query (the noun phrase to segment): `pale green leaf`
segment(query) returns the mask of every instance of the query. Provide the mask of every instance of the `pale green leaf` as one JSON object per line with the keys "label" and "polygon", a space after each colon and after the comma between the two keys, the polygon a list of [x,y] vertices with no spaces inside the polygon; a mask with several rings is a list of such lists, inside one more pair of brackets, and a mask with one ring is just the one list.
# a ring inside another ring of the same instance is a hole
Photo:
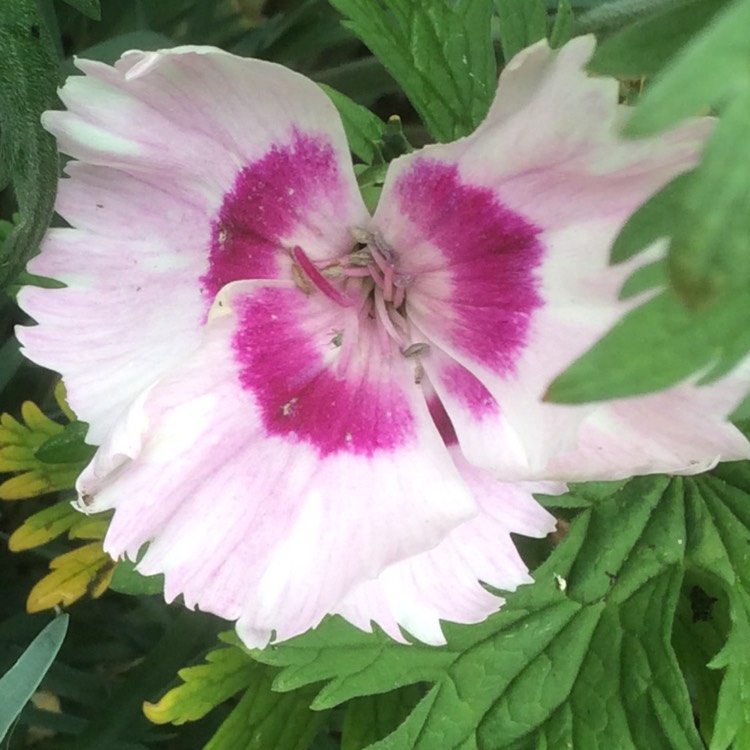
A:
{"label": "pale green leaf", "polygon": [[158,724],[171,723],[177,725],[198,720],[219,705],[250,685],[256,680],[264,680],[268,669],[254,661],[242,649],[230,644],[211,651],[204,657],[207,663],[182,669],[177,673],[183,683],[165,694],[157,703],[144,703],[144,712],[149,720]]}

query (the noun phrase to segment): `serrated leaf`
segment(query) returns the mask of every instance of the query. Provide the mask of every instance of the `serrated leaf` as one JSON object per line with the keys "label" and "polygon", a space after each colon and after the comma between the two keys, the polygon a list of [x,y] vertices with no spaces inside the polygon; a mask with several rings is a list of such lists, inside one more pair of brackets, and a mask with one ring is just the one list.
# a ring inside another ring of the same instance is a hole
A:
{"label": "serrated leaf", "polygon": [[400,85],[434,138],[440,141],[449,141],[470,133],[486,115],[494,94],[496,67],[491,35],[492,0],[438,0],[428,3],[415,3],[410,0],[331,0],[332,5],[346,17],[344,24],[353,30],[380,60]]}
{"label": "serrated leaf", "polygon": [[342,731],[341,750],[362,750],[393,732],[406,718],[421,699],[423,691],[415,684],[383,694],[366,696],[354,699],[347,704]]}
{"label": "serrated leaf", "polygon": [[319,692],[311,706],[316,709],[330,708],[351,698],[384,692],[420,681],[434,681],[455,657],[455,653],[418,644],[406,648],[399,647],[384,633],[368,634],[354,628],[338,617],[330,617],[314,630],[302,636],[269,648],[251,651],[253,658],[268,665],[285,667],[274,681],[274,690],[289,691],[318,682],[329,681]]}
{"label": "serrated leaf", "polygon": [[341,117],[347,137],[351,151],[366,164],[372,164],[378,154],[377,144],[385,130],[385,123],[366,108],[356,103],[343,94],[324,84],[319,84],[335,105]]}
{"label": "serrated leaf", "polygon": [[[661,13],[655,5],[656,13],[630,24],[625,28],[604,40],[598,47],[589,65],[590,70],[599,74],[625,78],[636,78],[655,75],[667,64],[700,32],[709,24],[715,14],[725,6],[729,0],[695,0],[691,2],[679,3]],[[607,25],[612,23],[612,19],[605,19],[605,14],[612,13],[612,9],[605,6],[602,10],[589,14],[582,19],[583,24]],[[622,26],[621,19],[617,17],[616,25]]]}
{"label": "serrated leaf", "polygon": [[750,351],[750,327],[737,322],[746,320],[750,307],[750,290],[746,289],[699,312],[687,308],[669,291],[663,292],[629,313],[607,334],[550,385],[546,397],[550,401],[562,403],[579,403],[642,394],[666,388],[700,371],[706,371],[700,382],[707,383],[729,372]]}
{"label": "serrated leaf", "polygon": [[706,26],[696,35],[646,91],[628,122],[626,130],[630,135],[649,135],[669,127],[689,116],[694,115],[708,107],[716,106],[750,87],[750,69],[746,64],[750,51],[750,37],[745,33],[750,26],[750,0],[733,0],[720,9]]}
{"label": "serrated leaf", "polygon": [[681,588],[688,534],[680,480],[652,477],[632,480],[613,492],[613,484],[594,488],[591,506],[576,516],[565,539],[535,575],[537,583],[509,595],[504,610],[483,623],[469,627],[446,625],[448,647],[404,646],[383,642],[380,636],[346,636],[345,626],[332,619],[316,631],[258,656],[283,668],[275,686],[284,690],[325,679],[332,679],[313,705],[334,705],[358,695],[389,689],[383,675],[394,674],[397,683],[428,681],[436,684],[397,732],[372,746],[371,750],[431,750],[435,748],[483,748],[523,750],[566,747],[623,750],[699,750],[703,745],[695,729],[688,693],[670,642],[673,615]]}
{"label": "serrated leaf", "polygon": [[631,215],[621,230],[612,247],[610,257],[612,263],[623,262],[648,247],[657,240],[671,237],[679,220],[684,220],[681,214],[684,203],[684,196],[687,188],[694,178],[694,173],[690,172],[679,176],[671,181]]}
{"label": "serrated leaf", "polygon": [[88,17],[97,21],[101,20],[101,10],[99,0],[63,0],[69,5]]}
{"label": "serrated leaf", "polygon": [[114,565],[110,557],[103,551],[101,542],[94,542],[56,557],[50,563],[51,572],[37,583],[30,592],[27,601],[27,609],[30,613],[42,611],[57,606],[67,606],[88,594],[95,598],[101,595],[107,589]]}
{"label": "serrated leaf", "polygon": [[265,675],[269,669],[252,660],[245,651],[232,645],[228,645],[211,651],[206,655],[206,664],[180,669],[178,674],[183,684],[171,690],[156,703],[144,703],[143,710],[149,720],[157,724],[171,723],[177,725],[200,719],[217,706]]}
{"label": "serrated leaf", "polygon": [[161,594],[164,589],[164,574],[145,576],[136,571],[136,562],[126,560],[117,563],[109,586],[119,593],[131,595],[140,595]]}
{"label": "serrated leaf", "polygon": [[45,627],[36,637],[10,670],[0,678],[0,743],[4,740],[9,729],[46,674],[61,646],[67,631],[69,616],[66,614],[56,618]]}
{"label": "serrated leaf", "polygon": [[508,61],[523,49],[546,37],[547,23],[546,9],[544,0],[497,0],[496,4],[499,18],[500,40],[504,58]]}
{"label": "serrated leaf", "polygon": [[287,694],[276,693],[272,689],[275,670],[258,665],[252,684],[239,703],[203,750],[308,750],[312,741],[327,717],[325,712],[312,712],[309,707],[315,688],[303,688]]}
{"label": "serrated leaf", "polygon": [[[750,149],[747,145],[747,134],[750,130],[750,89],[742,95],[735,97],[725,108],[691,180],[686,184],[680,212],[673,218],[674,226],[669,252],[668,263],[672,285],[686,303],[695,306],[707,305],[734,294],[736,289],[746,287],[750,282],[750,254],[747,247],[750,234],[750,213],[747,209],[747,199],[750,192],[750,179],[744,166],[745,160],[750,157]],[[748,325],[748,315],[737,318],[736,325]],[[750,44],[746,58],[750,61]]]}
{"label": "serrated leaf", "polygon": [[0,4],[0,56],[4,62],[0,66],[0,185],[12,181],[21,218],[0,248],[0,289],[13,280],[26,262],[37,250],[51,218],[54,205],[58,172],[57,150],[53,138],[41,126],[40,115],[55,105],[58,72],[54,46],[34,0],[15,0]]}
{"label": "serrated leaf", "polygon": [[729,605],[730,629],[726,643],[709,665],[713,669],[724,668],[725,672],[719,692],[715,723],[710,743],[711,750],[726,750],[731,746],[742,748],[750,736],[750,658],[747,647],[750,637],[750,510],[750,467],[747,462],[723,465],[711,475],[685,481],[689,529],[687,557],[692,566],[709,574],[722,585]]}

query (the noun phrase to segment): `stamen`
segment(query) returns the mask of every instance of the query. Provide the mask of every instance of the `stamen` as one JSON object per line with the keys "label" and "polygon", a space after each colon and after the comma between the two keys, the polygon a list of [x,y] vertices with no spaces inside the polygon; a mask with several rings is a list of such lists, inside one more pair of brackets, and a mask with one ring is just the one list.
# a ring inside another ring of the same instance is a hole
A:
{"label": "stamen", "polygon": [[375,307],[379,321],[382,325],[383,329],[395,340],[398,341],[402,340],[403,336],[395,327],[389,314],[389,311],[386,306],[386,302],[381,294],[376,290],[374,295]]}
{"label": "stamen", "polygon": [[298,265],[312,283],[328,297],[342,307],[351,307],[354,303],[353,299],[343,294],[328,281],[299,246],[295,246],[291,251],[292,258]]}
{"label": "stamen", "polygon": [[415,342],[401,350],[402,355],[407,358],[410,358],[428,354],[430,350],[430,345],[424,342]]}

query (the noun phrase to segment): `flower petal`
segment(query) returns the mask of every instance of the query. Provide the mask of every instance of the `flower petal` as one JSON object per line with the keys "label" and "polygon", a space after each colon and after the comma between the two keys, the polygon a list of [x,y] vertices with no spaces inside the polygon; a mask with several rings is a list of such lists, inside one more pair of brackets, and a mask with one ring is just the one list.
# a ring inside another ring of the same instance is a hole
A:
{"label": "flower petal", "polygon": [[28,358],[63,373],[74,410],[91,425],[90,441],[100,443],[130,402],[198,345],[201,330],[216,295],[224,285],[239,279],[292,277],[291,247],[302,246],[309,257],[334,257],[351,247],[349,227],[369,219],[357,189],[343,129],[334,106],[315,84],[275,64],[236,57],[212,48],[179,48],[165,52],[129,53],[114,67],[85,60],[76,63],[87,75],[70,78],[60,93],[69,111],[46,113],[45,124],[58,138],[61,149],[83,161],[68,165],[69,178],[61,182],[57,210],[76,230],[51,230],[41,253],[29,266],[31,272],[59,279],[69,285],[65,290],[25,289],[19,298],[21,304],[41,325],[18,330]]}
{"label": "flower petal", "polygon": [[549,466],[549,474],[572,481],[624,478],[634,475],[656,473],[696,474],[713,468],[719,461],[750,459],[750,444],[743,434],[725,418],[743,400],[750,384],[750,363],[746,362],[729,376],[711,385],[701,386],[685,383],[662,392],[634,398],[621,399],[598,406],[582,425],[575,448],[556,457]]}
{"label": "flower petal", "polygon": [[[691,122],[666,135],[638,142],[617,137],[624,110],[617,104],[617,82],[589,77],[583,69],[595,45],[592,37],[582,37],[554,52],[543,41],[519,54],[501,74],[496,101],[483,124],[472,135],[454,143],[434,145],[392,162],[374,220],[388,245],[399,255],[400,271],[416,278],[407,293],[406,314],[428,343],[449,356],[458,372],[468,371],[473,378],[461,376],[469,391],[478,381],[491,398],[475,401],[471,409],[456,396],[456,377],[445,370],[447,364],[424,365],[452,419],[469,461],[501,472],[509,480],[543,476],[552,457],[574,447],[579,425],[593,409],[542,403],[549,382],[599,339],[635,302],[619,302],[618,291],[632,270],[664,254],[663,241],[624,265],[608,267],[609,248],[631,212],[671,178],[693,166],[711,126],[708,120]],[[506,443],[490,456],[490,447],[499,443],[482,438],[488,427]]]}
{"label": "flower petal", "polygon": [[284,640],[317,624],[353,586],[380,573],[388,565],[433,547],[452,529],[476,512],[471,493],[451,462],[411,371],[398,351],[381,352],[378,336],[359,334],[359,349],[345,360],[334,330],[356,312],[336,307],[322,294],[307,296],[291,284],[246,282],[230,286],[220,297],[200,348],[175,372],[146,392],[100,451],[79,482],[83,506],[89,510],[116,509],[105,545],[110,554],[134,557],[143,544],[150,543],[139,568],[145,573],[165,572],[167,598],[183,594],[187,604],[239,621],[238,630],[248,645],[263,646],[272,635]]}
{"label": "flower petal", "polygon": [[503,591],[514,591],[519,585],[533,582],[511,538],[511,533],[541,538],[555,529],[556,520],[534,500],[532,493],[561,494],[566,488],[563,483],[547,482],[510,484],[495,480],[486,472],[469,465],[456,445],[451,450],[451,455],[462,476],[473,492],[479,507],[478,515],[457,527],[438,545],[432,549],[389,566],[375,579],[363,582],[345,598],[335,611],[362,629],[369,631],[373,621],[395,640],[405,641],[401,629],[424,642],[437,645],[445,642],[439,620],[463,623],[479,622],[500,608],[504,600],[488,591],[479,581]]}

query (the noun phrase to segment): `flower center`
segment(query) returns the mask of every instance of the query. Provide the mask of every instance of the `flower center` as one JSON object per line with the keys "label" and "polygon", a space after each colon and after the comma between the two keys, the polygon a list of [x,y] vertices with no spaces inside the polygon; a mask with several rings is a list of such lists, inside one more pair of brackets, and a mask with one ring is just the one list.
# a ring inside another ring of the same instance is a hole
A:
{"label": "flower center", "polygon": [[[374,321],[382,347],[386,350],[395,343],[403,356],[415,361],[415,382],[420,383],[423,375],[420,359],[429,352],[429,344],[412,341],[410,328],[406,313],[407,290],[415,281],[413,274],[398,272],[398,254],[384,239],[380,233],[353,227],[351,231],[355,247],[343,257],[320,264],[314,263],[299,246],[291,251],[295,284],[308,295],[316,288],[341,307],[357,307],[357,318],[360,330]],[[342,353],[342,367],[351,357],[352,332],[343,330],[335,334],[332,344],[346,348]]]}

